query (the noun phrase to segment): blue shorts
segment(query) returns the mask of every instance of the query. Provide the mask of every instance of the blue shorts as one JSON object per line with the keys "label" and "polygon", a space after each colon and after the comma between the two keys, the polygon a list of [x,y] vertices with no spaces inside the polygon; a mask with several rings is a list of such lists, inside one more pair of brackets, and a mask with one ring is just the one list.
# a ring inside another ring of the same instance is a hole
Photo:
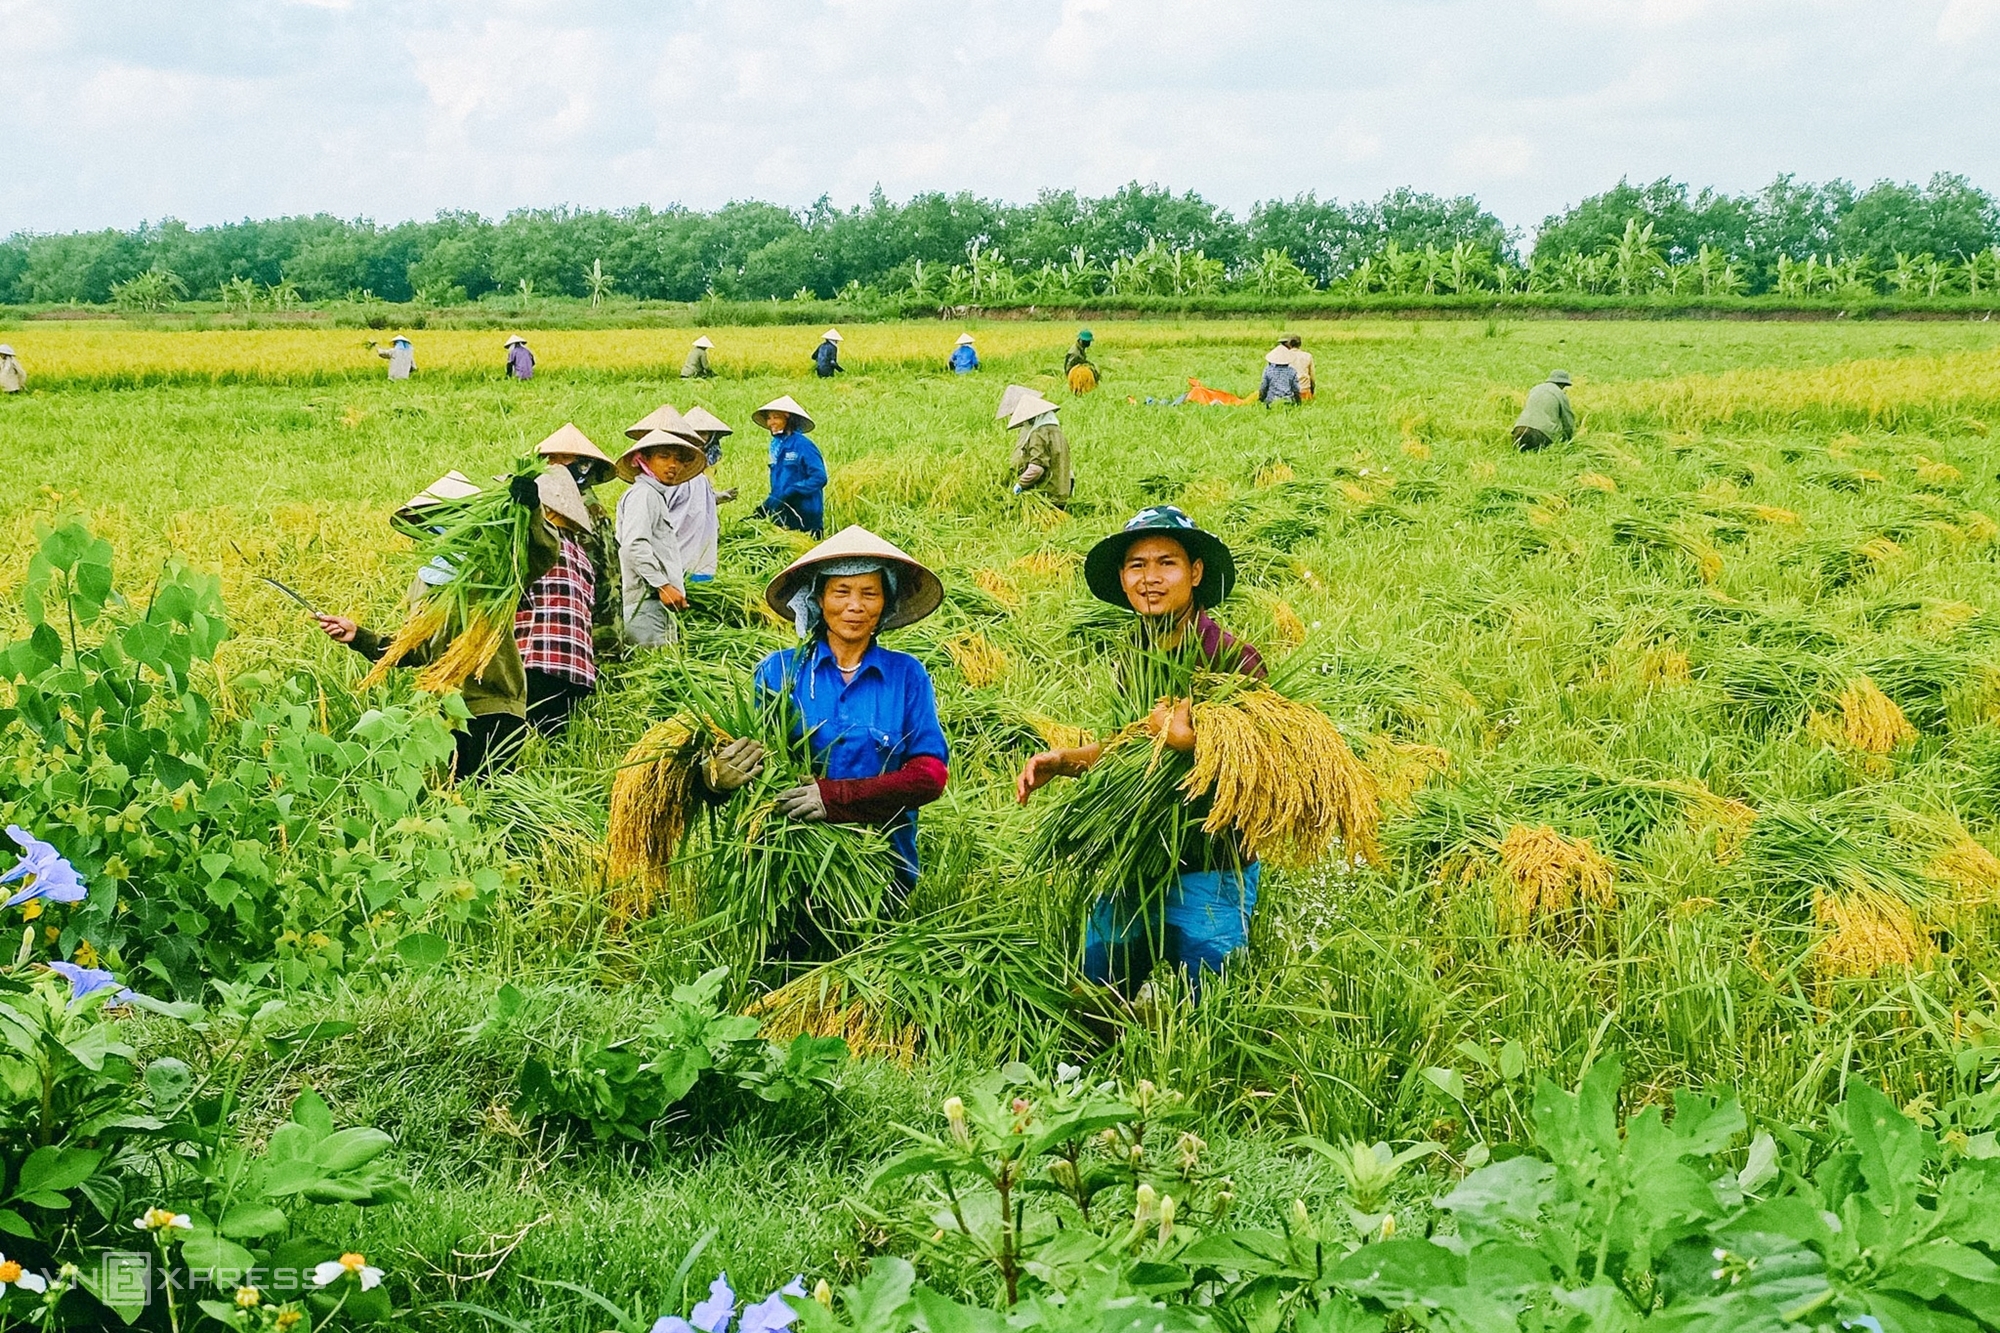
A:
{"label": "blue shorts", "polygon": [[1087,978],[1108,985],[1116,982],[1121,960],[1113,955],[1144,952],[1158,961],[1184,966],[1197,986],[1201,971],[1220,971],[1227,956],[1245,946],[1257,899],[1262,864],[1256,862],[1240,871],[1183,872],[1152,918],[1115,898],[1100,898],[1093,906],[1086,926],[1084,968]]}

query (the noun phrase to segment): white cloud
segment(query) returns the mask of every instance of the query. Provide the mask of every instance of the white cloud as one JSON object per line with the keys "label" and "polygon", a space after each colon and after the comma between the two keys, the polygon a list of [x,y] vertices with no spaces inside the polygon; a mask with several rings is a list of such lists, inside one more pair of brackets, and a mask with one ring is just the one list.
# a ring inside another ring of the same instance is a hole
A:
{"label": "white cloud", "polygon": [[[2000,0],[1949,0],[1939,18],[1936,31],[1939,39],[1951,45],[1963,46],[1985,37],[1988,29],[2000,24]],[[1993,52],[1989,49],[1987,53],[1990,59]]]}

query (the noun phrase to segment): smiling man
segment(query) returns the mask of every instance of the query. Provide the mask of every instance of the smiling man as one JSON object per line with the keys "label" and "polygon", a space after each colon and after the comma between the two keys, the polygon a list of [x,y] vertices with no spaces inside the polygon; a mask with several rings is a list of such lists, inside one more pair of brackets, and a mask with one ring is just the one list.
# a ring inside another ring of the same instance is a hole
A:
{"label": "smiling man", "polygon": [[[1264,680],[1267,671],[1257,649],[1226,632],[1209,613],[1232,589],[1237,571],[1227,546],[1172,505],[1146,509],[1091,549],[1085,563],[1086,582],[1095,597],[1136,612],[1135,645],[1142,654],[1174,657],[1201,671],[1240,673]],[[1122,896],[1102,899],[1094,905],[1086,929],[1084,968],[1087,977],[1131,995],[1158,963],[1185,968],[1198,992],[1202,972],[1219,970],[1228,956],[1245,945],[1261,869],[1232,833],[1208,834],[1196,830],[1182,848],[1176,881],[1153,912],[1139,908],[1143,886],[1127,885]],[[1017,779],[1017,800],[1024,804],[1053,777],[1080,777],[1103,757],[1102,743],[1038,753],[1027,761]],[[1191,698],[1154,698],[1143,726],[1160,744],[1181,754],[1197,746]],[[1136,678],[1153,675],[1142,670],[1126,674],[1122,687],[1129,691],[1145,688]],[[1190,823],[1198,826],[1206,810],[1190,810]]]}

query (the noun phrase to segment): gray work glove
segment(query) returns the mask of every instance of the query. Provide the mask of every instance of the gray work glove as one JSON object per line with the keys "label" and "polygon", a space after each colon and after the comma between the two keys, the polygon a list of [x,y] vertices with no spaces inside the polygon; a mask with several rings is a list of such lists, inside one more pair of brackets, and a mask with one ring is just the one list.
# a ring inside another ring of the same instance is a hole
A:
{"label": "gray work glove", "polygon": [[787,819],[800,822],[823,822],[827,816],[826,808],[817,783],[808,783],[801,786],[785,790],[777,795],[776,803],[779,813]]}
{"label": "gray work glove", "polygon": [[760,741],[750,738],[739,738],[715,748],[705,761],[702,774],[703,780],[710,791],[720,794],[733,792],[755,779],[762,770],[766,755],[766,748]]}

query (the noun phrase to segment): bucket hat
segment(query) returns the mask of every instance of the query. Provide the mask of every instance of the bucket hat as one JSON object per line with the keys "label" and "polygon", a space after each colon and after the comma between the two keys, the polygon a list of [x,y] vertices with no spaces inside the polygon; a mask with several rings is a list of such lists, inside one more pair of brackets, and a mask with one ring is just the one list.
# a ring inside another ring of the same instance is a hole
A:
{"label": "bucket hat", "polygon": [[1093,341],[1094,336],[1089,329],[1082,329],[1077,336],[1077,341],[1084,343],[1088,343]]}
{"label": "bucket hat", "polygon": [[587,533],[594,532],[594,523],[590,517],[580,490],[569,471],[561,467],[549,467],[536,478],[537,491],[543,507],[565,519]]}
{"label": "bucket hat", "polygon": [[697,348],[710,349],[714,348],[714,343],[705,334],[695,339],[692,345]]}
{"label": "bucket hat", "polygon": [[899,566],[904,578],[894,606],[878,627],[877,633],[918,622],[936,611],[943,598],[942,582],[933,571],[892,544],[860,526],[854,524],[819,543],[777,575],[766,588],[765,601],[775,614],[789,622],[792,618],[791,599],[823,565],[851,559],[876,559]]}
{"label": "bucket hat", "polygon": [[1174,506],[1154,506],[1141,511],[1118,532],[1095,543],[1087,555],[1084,567],[1086,585],[1100,601],[1130,609],[1119,574],[1128,549],[1140,539],[1152,536],[1168,536],[1183,546],[1191,560],[1200,560],[1204,567],[1204,579],[1193,590],[1195,604],[1205,609],[1217,605],[1231,592],[1237,575],[1233,557],[1222,540],[1198,527],[1183,511]]}
{"label": "bucket hat", "polygon": [[653,430],[631,443],[617,459],[615,469],[618,476],[629,483],[636,480],[639,472],[635,455],[644,450],[656,448],[670,449],[678,453],[683,453],[700,462],[705,471],[708,462],[705,448],[698,442],[681,435],[661,430]]}
{"label": "bucket hat", "polygon": [[751,415],[751,421],[768,430],[767,418],[770,413],[783,411],[788,417],[793,427],[806,433],[814,429],[816,424],[813,419],[794,399],[787,395],[774,400],[756,409]]}
{"label": "bucket hat", "polygon": [[688,425],[704,436],[727,436],[733,434],[733,429],[718,417],[699,406],[691,406],[683,416]]}
{"label": "bucket hat", "polygon": [[1045,413],[1059,411],[1059,406],[1038,394],[1032,392],[1017,399],[1015,406],[1007,421],[1007,426],[1011,428],[1021,426]]}
{"label": "bucket hat", "polygon": [[1004,391],[1000,399],[995,415],[998,420],[1005,421],[1011,416],[1015,405],[1024,396],[1039,396],[1038,391],[1029,387],[1011,383]]}
{"label": "bucket hat", "polygon": [[1551,372],[1548,378],[1548,382],[1559,386],[1568,387],[1573,383],[1570,373],[1565,370],[1558,369]]}
{"label": "bucket hat", "polygon": [[629,439],[637,440],[654,431],[660,431],[679,436],[690,442],[699,443],[699,437],[695,430],[676,409],[669,404],[663,404],[625,429],[624,433]]}

